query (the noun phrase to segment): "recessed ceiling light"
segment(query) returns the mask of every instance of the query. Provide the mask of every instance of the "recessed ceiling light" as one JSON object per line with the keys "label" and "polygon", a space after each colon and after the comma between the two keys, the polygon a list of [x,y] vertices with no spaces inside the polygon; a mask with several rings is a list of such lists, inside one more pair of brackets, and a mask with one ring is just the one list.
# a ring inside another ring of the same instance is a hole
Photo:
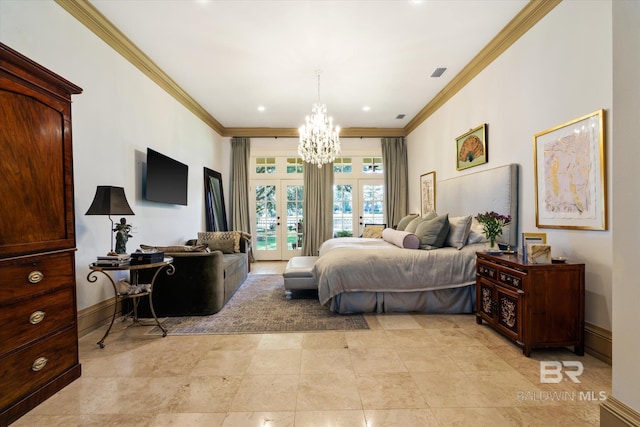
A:
{"label": "recessed ceiling light", "polygon": [[445,72],[447,68],[445,67],[441,68],[436,68],[433,72],[430,77],[439,77]]}
{"label": "recessed ceiling light", "polygon": [[266,108],[262,105],[261,105],[257,107],[258,111],[261,111],[262,112],[266,110]]}
{"label": "recessed ceiling light", "polygon": [[362,109],[362,110],[366,112],[371,110],[371,107],[367,106],[363,106]]}

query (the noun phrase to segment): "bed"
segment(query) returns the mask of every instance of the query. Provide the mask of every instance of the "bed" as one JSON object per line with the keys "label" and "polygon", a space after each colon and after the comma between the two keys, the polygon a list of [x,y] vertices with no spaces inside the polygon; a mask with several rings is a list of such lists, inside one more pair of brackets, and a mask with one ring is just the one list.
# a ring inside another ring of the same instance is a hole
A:
{"label": "bed", "polygon": [[[368,238],[343,238],[331,239],[323,243],[319,251],[319,257],[314,267],[314,274],[317,279],[319,302],[329,306],[332,311],[343,314],[369,312],[472,313],[475,307],[475,252],[488,248],[486,243],[470,243],[466,241],[456,247],[447,246],[430,250],[402,248],[390,241],[386,239]],[[503,230],[499,243],[513,247],[517,246],[518,202],[518,164],[504,166],[437,182],[437,211],[448,214],[451,221],[489,211],[512,215],[512,223]]]}

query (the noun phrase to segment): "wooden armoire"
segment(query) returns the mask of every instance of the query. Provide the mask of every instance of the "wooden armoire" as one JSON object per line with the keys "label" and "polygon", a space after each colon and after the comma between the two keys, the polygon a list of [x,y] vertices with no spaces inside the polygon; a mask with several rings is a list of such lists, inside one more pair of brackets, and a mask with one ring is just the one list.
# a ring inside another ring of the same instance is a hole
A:
{"label": "wooden armoire", "polygon": [[82,89],[41,66],[0,42],[0,381],[0,426],[8,425],[80,376],[81,370],[78,354],[77,316],[75,273],[75,244],[73,169],[71,126],[71,95],[81,93]]}

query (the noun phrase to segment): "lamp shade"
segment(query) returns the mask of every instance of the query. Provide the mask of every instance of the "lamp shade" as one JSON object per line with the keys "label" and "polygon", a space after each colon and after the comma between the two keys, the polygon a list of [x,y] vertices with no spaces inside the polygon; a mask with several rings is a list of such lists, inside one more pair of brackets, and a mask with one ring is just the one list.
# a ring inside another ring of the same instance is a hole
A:
{"label": "lamp shade", "polygon": [[125,195],[124,188],[111,186],[97,186],[96,192],[92,203],[85,215],[135,215],[129,205]]}

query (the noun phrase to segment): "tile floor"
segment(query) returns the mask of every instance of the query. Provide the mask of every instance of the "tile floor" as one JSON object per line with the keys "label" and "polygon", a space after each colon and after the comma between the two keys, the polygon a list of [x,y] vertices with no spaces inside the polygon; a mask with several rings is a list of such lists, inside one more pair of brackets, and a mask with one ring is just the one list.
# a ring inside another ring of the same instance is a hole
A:
{"label": "tile floor", "polygon": [[[117,322],[103,350],[95,344],[103,332],[99,329],[80,339],[80,359],[83,370],[82,377],[18,420],[14,426],[175,426],[240,427],[330,426],[334,427],[493,426],[595,426],[599,424],[599,399],[611,393],[611,367],[588,355],[580,358],[567,350],[537,350],[527,359],[516,346],[484,325],[476,325],[474,315],[432,315],[398,314],[366,316],[371,328],[366,331],[161,337],[144,335],[148,327],[132,327],[130,321]],[[539,361],[581,361],[585,367],[578,384],[566,379],[559,384],[540,384]],[[262,263],[253,264],[251,274],[281,273],[285,263]]]}

